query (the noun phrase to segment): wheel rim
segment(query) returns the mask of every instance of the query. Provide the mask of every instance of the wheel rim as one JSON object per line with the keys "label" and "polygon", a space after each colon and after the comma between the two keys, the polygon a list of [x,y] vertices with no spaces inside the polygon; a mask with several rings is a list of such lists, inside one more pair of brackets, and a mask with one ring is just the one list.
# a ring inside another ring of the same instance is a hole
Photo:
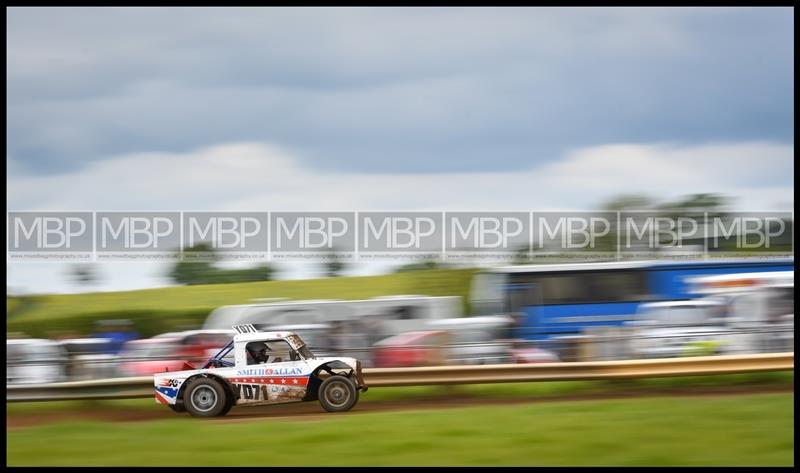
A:
{"label": "wheel rim", "polygon": [[194,408],[199,411],[204,412],[209,411],[215,407],[217,403],[217,394],[210,386],[199,386],[192,392],[191,401]]}
{"label": "wheel rim", "polygon": [[345,383],[340,381],[329,384],[325,392],[326,401],[334,407],[340,407],[346,405],[349,401],[350,397],[350,393]]}

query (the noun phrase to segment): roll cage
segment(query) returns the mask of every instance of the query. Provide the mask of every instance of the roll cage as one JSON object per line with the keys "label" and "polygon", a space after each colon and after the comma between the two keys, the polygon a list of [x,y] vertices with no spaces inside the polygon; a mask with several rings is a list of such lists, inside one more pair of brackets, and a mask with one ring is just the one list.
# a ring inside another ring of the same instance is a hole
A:
{"label": "roll cage", "polygon": [[215,368],[230,367],[234,367],[236,364],[225,360],[224,359],[230,352],[234,347],[234,342],[235,341],[231,340],[216,354],[209,359],[202,367],[202,369]]}
{"label": "roll cage", "polygon": [[[223,359],[234,349],[235,345],[234,340],[231,340],[216,354],[207,360],[200,369],[217,368],[234,367],[236,364]],[[304,343],[300,349],[296,350],[297,355],[303,359],[308,357],[301,352],[301,349],[307,347]],[[293,346],[291,350],[294,350]]]}

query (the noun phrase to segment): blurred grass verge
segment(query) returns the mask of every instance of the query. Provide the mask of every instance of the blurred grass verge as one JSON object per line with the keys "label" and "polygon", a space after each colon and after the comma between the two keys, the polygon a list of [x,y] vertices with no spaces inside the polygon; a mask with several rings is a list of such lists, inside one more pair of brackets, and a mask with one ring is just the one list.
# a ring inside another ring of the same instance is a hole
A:
{"label": "blurred grass verge", "polygon": [[[360,403],[370,403],[402,401],[444,400],[454,398],[526,400],[543,400],[556,399],[560,396],[585,395],[643,394],[655,392],[665,394],[693,389],[701,391],[705,388],[720,388],[740,386],[758,388],[763,386],[793,388],[793,372],[768,372],[759,373],[644,379],[616,381],[580,381],[441,386],[420,386],[373,389],[360,396]],[[162,405],[155,403],[153,398],[136,399],[34,402],[16,403],[7,403],[7,416],[40,415],[44,413],[56,413],[104,410],[109,411],[167,411]]]}
{"label": "blurred grass verge", "polygon": [[244,283],[183,286],[123,292],[104,292],[62,295],[42,295],[7,297],[7,332],[23,332],[32,337],[46,337],[49,333],[59,331],[75,331],[86,334],[94,330],[94,323],[99,320],[118,319],[131,319],[136,331],[146,337],[170,331],[199,328],[212,310],[223,305],[249,303],[254,298],[321,299],[355,300],[387,295],[412,294],[435,296],[462,296],[464,311],[468,313],[468,296],[474,269],[441,269],[405,272],[376,276],[342,277],[302,280],[271,281]]}
{"label": "blurred grass verge", "polygon": [[598,465],[734,465],[751,466],[794,465],[793,394],[761,394],[706,398],[659,398],[546,403],[502,406],[496,405],[438,410],[414,410],[398,412],[353,413],[341,415],[324,414],[308,419],[261,419],[245,422],[210,421],[179,417],[170,420],[128,423],[67,422],[10,430],[7,439],[7,465],[139,466],[246,465],[292,466],[387,465]]}

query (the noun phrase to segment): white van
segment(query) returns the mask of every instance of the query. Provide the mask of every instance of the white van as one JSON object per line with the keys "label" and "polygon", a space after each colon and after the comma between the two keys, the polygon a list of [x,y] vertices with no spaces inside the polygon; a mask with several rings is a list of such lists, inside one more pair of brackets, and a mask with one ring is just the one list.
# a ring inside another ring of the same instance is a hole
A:
{"label": "white van", "polygon": [[736,351],[736,334],[724,316],[726,305],[718,300],[697,300],[644,303],[639,306],[634,322],[627,324],[633,328],[631,347],[634,356],[638,358],[666,358],[691,355],[707,355],[722,354]]}
{"label": "white van", "polygon": [[749,273],[693,278],[690,282],[694,285],[694,292],[708,300],[719,302],[726,307],[727,324],[736,330],[738,352],[743,353],[774,352],[786,352],[793,351],[794,330],[794,271],[785,272]]}
{"label": "white van", "polygon": [[693,300],[641,304],[634,323],[627,324],[635,329],[631,343],[633,351],[641,357],[668,357],[692,354],[738,354],[793,351],[793,314],[794,310],[793,272],[770,272],[766,273],[746,273],[698,277],[689,279],[693,293],[701,297]]}

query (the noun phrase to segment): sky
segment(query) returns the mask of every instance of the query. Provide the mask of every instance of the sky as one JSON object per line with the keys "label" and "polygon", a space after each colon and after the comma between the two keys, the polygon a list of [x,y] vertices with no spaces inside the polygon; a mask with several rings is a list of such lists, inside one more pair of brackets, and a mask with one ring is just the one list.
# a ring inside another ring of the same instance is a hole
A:
{"label": "sky", "polygon": [[[614,195],[637,193],[665,201],[696,192],[728,195],[737,209],[793,210],[794,51],[793,8],[380,8],[11,8],[7,10],[7,210],[501,210],[596,209]],[[57,263],[8,263],[8,288],[23,292],[69,292],[87,290],[68,280],[68,265]],[[159,263],[99,263],[103,280],[90,290],[128,289],[169,284]],[[282,277],[306,277],[314,271],[308,264],[283,266]],[[376,265],[350,268],[350,274],[369,274],[387,269]]]}

